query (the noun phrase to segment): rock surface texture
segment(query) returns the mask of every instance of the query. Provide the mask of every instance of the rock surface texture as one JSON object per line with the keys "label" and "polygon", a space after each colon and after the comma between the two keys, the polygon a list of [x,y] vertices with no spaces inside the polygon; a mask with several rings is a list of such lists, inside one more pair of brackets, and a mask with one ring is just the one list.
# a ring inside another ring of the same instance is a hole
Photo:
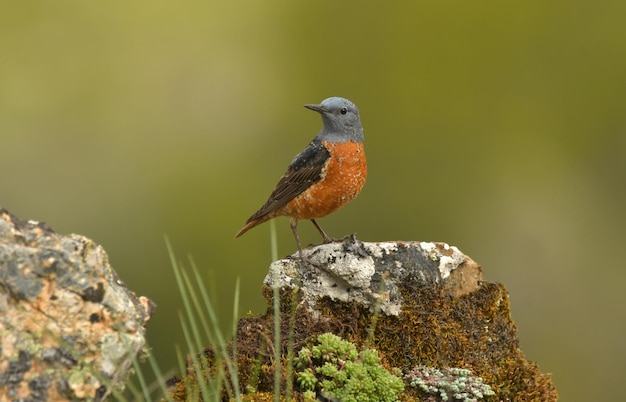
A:
{"label": "rock surface texture", "polygon": [[424,285],[440,285],[449,293],[457,296],[469,293],[477,289],[482,278],[482,271],[479,265],[463,254],[455,247],[442,243],[412,242],[396,242],[364,243],[356,240],[346,242],[326,244],[310,249],[303,250],[304,263],[298,259],[290,258],[279,260],[272,263],[264,282],[268,287],[299,287],[302,291],[302,297],[307,306],[314,310],[318,299],[325,297],[344,302],[353,302],[366,307],[378,307],[387,315],[399,315],[405,302],[399,287],[405,282],[412,281]]}
{"label": "rock surface texture", "polygon": [[108,262],[108,258],[103,248],[87,238],[77,235],[64,236],[56,233],[44,223],[20,220],[5,210],[0,208],[0,400],[42,401],[51,400],[103,400],[111,393],[110,387],[122,387],[134,358],[144,345],[145,326],[155,306],[146,297],[138,297],[124,285]]}

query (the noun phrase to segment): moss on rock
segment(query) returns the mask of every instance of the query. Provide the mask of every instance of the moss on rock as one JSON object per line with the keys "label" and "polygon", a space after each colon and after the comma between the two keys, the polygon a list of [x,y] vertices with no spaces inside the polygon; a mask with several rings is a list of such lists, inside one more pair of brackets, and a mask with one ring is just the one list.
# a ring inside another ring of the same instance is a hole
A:
{"label": "moss on rock", "polygon": [[[472,292],[450,292],[450,285],[437,280],[426,283],[416,277],[407,277],[396,284],[403,301],[399,315],[383,314],[375,308],[358,303],[341,301],[325,296],[315,301],[315,309],[310,309],[303,301],[302,294],[288,287],[282,288],[280,294],[280,345],[274,345],[272,298],[272,289],[264,285],[263,293],[270,307],[264,315],[243,317],[239,322],[235,339],[237,351],[239,383],[246,390],[261,393],[274,391],[274,349],[279,348],[283,357],[280,366],[282,390],[288,389],[287,383],[292,383],[294,400],[303,400],[304,387],[299,387],[293,376],[287,379],[291,316],[295,315],[292,344],[292,353],[307,346],[307,340],[325,333],[331,333],[353,343],[359,349],[375,349],[381,357],[381,363],[388,371],[397,366],[405,375],[418,365],[442,369],[457,368],[471,370],[472,376],[479,377],[493,392],[494,396],[484,395],[484,400],[556,401],[559,397],[549,374],[541,373],[536,364],[526,360],[519,346],[515,325],[511,317],[507,290],[502,284],[477,281]],[[188,374],[174,386],[176,400],[185,400],[185,386],[195,381],[195,370],[188,370]],[[418,388],[407,386],[398,399],[405,401],[419,400],[426,397],[433,399]],[[214,362],[213,353],[208,349],[206,355],[210,363]],[[291,306],[297,306],[294,313]]]}

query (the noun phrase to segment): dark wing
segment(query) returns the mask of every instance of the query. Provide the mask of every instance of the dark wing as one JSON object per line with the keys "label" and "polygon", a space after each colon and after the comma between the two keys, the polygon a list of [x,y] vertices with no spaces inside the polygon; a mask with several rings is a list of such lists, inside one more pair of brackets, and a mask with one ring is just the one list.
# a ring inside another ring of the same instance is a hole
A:
{"label": "dark wing", "polygon": [[285,205],[313,184],[319,181],[322,177],[323,170],[330,157],[329,151],[319,142],[314,141],[309,144],[301,153],[297,155],[289,166],[287,171],[281,178],[265,204],[253,215],[248,219],[247,223],[255,220],[272,212]]}

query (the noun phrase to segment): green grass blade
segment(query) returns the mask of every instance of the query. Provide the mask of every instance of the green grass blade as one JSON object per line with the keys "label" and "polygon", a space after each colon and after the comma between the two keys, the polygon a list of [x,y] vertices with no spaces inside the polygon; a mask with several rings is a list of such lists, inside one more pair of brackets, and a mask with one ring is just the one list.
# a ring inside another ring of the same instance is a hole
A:
{"label": "green grass blade", "polygon": [[[274,335],[274,401],[277,402],[280,400],[281,385],[280,376],[281,368],[280,325],[280,296],[278,287],[273,287]],[[272,261],[276,261],[278,258],[277,241],[277,234],[275,220],[269,220],[270,230],[270,235],[271,255]],[[273,277],[273,283],[276,284],[278,277]],[[274,276],[278,275],[275,271]]]}
{"label": "green grass blade", "polygon": [[159,387],[160,387],[165,399],[169,402],[174,402],[168,390],[166,385],[165,378],[162,373],[152,353],[148,353],[148,360],[152,369],[155,374]]}
{"label": "green grass blade", "polygon": [[277,261],[278,257],[277,234],[275,220],[273,219],[269,221],[270,229],[270,233],[271,257],[272,261]]}
{"label": "green grass blade", "polygon": [[[201,323],[209,337],[209,341],[214,347],[220,343],[213,340],[210,331],[199,306],[193,287],[186,272],[180,266],[177,262],[175,256],[168,239],[166,237],[166,244],[175,276],[178,288],[182,298],[185,315],[189,321],[189,325],[193,336],[189,333],[189,329],[181,313],[180,314],[186,341],[192,360],[193,365],[202,396],[207,400],[211,395],[219,395],[219,380],[210,376],[202,377],[201,369],[203,362],[205,368],[208,367],[206,357],[203,353],[203,347],[196,317],[199,314]],[[215,366],[220,366],[220,358],[216,357]],[[198,282],[201,292],[204,290],[202,282]],[[210,392],[207,383],[210,383],[213,392]],[[198,353],[201,357],[201,361],[198,360]],[[220,330],[215,330],[218,334]]]}
{"label": "green grass blade", "polygon": [[186,341],[188,350],[191,350],[190,355],[196,375],[196,381],[199,386],[202,397],[204,401],[209,401],[211,395],[207,387],[207,383],[211,380],[210,376],[207,373],[206,378],[202,371],[202,366],[198,359],[198,354],[194,350],[194,344],[192,340],[186,323],[182,313],[179,311],[179,316],[185,340]]}
{"label": "green grass blade", "polygon": [[[201,314],[201,308],[191,282],[186,271],[182,269],[181,274],[184,281],[185,288],[189,295],[193,304],[195,311],[199,313],[201,323],[205,331],[205,333],[208,328],[208,324],[205,319],[204,314]],[[199,330],[193,311],[187,311],[187,316],[190,321],[190,324],[195,343],[196,350],[200,351],[204,349]]]}
{"label": "green grass blade", "polygon": [[209,314],[209,318],[214,329],[214,334],[217,341],[215,344],[216,355],[219,354],[226,364],[232,384],[234,395],[236,401],[241,401],[241,394],[239,386],[239,379],[238,374],[228,354],[225,341],[219,329],[219,324],[217,316],[207,293],[196,265],[192,259],[191,262],[191,268],[199,288],[206,310]]}
{"label": "green grass blade", "polygon": [[[237,341],[237,331],[239,316],[239,305],[240,283],[240,279],[241,278],[237,277],[235,287],[235,291],[233,303],[232,332],[233,336],[232,347],[232,360],[234,368],[234,372],[238,374],[238,364]],[[239,386],[237,379],[237,390]]]}
{"label": "green grass blade", "polygon": [[179,368],[179,373],[183,376],[184,376],[187,370],[186,363],[186,356],[183,352],[179,345],[175,345],[175,348],[177,357],[177,361]]}
{"label": "green grass blade", "polygon": [[[139,382],[143,395],[144,401],[151,401],[149,389],[144,377],[143,373],[142,368],[137,358],[133,358],[133,366]],[[139,400],[139,393],[134,390],[134,386],[130,385],[133,387],[129,388],[133,394],[134,400]]]}
{"label": "green grass blade", "polygon": [[[188,313],[188,319],[189,318],[193,319],[193,314],[191,314],[192,310],[188,295],[188,292],[185,286],[183,278],[182,279],[181,268],[176,259],[170,243],[167,237],[165,238],[167,250],[169,255],[171,264],[174,272],[176,281],[183,303],[184,310]],[[189,350],[195,349],[194,347]],[[189,317],[189,313],[191,316]]]}
{"label": "green grass blade", "polygon": [[[201,313],[202,310],[196,293],[187,273],[185,270],[181,270],[181,274],[184,281],[186,291],[187,291],[195,309],[199,316],[203,326],[204,330],[210,334],[210,331],[204,314]],[[192,311],[187,314],[190,319],[190,325],[197,350],[201,352],[204,348],[202,342],[199,329],[195,319],[195,315]],[[204,353],[200,353],[201,363],[203,367],[208,367],[208,361]],[[214,350],[219,350],[213,341],[211,344]],[[217,358],[215,362],[217,367],[220,363],[221,359]],[[198,283],[198,287],[203,287],[202,282]],[[228,393],[232,396],[232,390],[228,389]],[[210,340],[213,337],[209,337]]]}
{"label": "green grass blade", "polygon": [[[281,352],[280,321],[281,317],[280,304],[280,290],[278,286],[274,285],[273,292],[273,309],[274,317],[273,315],[274,331],[274,401],[279,402],[281,389],[281,379],[280,375],[281,371]],[[273,274],[276,277],[272,280],[275,285],[278,281],[276,269]]]}

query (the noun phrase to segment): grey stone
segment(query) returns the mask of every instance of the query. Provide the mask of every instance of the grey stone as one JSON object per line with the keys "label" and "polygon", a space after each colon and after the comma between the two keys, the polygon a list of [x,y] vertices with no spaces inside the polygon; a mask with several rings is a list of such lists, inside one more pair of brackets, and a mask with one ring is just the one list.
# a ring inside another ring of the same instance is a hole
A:
{"label": "grey stone", "polygon": [[22,221],[0,207],[0,400],[104,400],[111,393],[111,387],[122,388],[134,359],[145,343],[145,326],[156,306],[148,299],[137,296],[125,286],[109,263],[104,248],[85,237],[73,234],[67,236],[55,233],[47,224],[34,221]]}
{"label": "grey stone", "polygon": [[272,263],[264,282],[267,286],[290,287],[296,286],[302,288],[303,302],[314,312],[317,299],[325,296],[345,302],[355,301],[371,308],[377,306],[387,315],[398,315],[402,309],[403,301],[397,285],[411,278],[424,285],[440,284],[451,293],[458,296],[476,290],[482,278],[482,271],[480,266],[453,246],[443,243],[419,242],[390,242],[364,243],[353,238],[342,242],[324,244],[303,250],[303,260],[296,254]]}

